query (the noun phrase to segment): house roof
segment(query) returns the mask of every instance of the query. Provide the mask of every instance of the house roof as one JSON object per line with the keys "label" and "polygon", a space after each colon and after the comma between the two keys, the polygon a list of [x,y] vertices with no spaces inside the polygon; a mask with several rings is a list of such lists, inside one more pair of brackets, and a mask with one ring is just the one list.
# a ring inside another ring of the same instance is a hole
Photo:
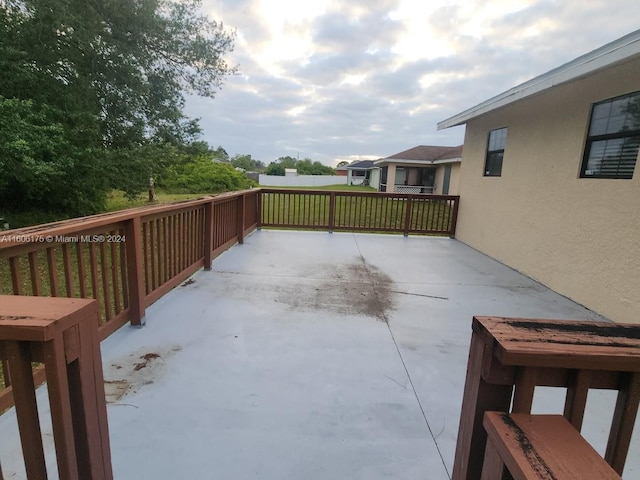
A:
{"label": "house roof", "polygon": [[640,56],[640,29],[631,33],[535,78],[510,89],[477,105],[438,123],[438,130],[464,124],[469,120],[554,87],[595,73]]}
{"label": "house roof", "polygon": [[376,161],[375,164],[378,165],[389,163],[416,163],[420,164],[449,163],[460,160],[462,156],[462,145],[453,147],[449,146],[440,146],[420,145]]}
{"label": "house roof", "polygon": [[352,163],[345,167],[348,169],[351,170],[363,170],[370,169],[374,167],[374,161],[372,160],[365,160],[361,161],[357,161]]}

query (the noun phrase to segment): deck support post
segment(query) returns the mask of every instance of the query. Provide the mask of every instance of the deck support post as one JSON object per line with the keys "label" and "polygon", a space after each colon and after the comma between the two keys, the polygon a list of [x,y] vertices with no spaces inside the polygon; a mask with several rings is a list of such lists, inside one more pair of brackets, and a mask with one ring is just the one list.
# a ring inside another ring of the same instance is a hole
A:
{"label": "deck support post", "polygon": [[143,269],[142,248],[142,237],[141,232],[142,228],[141,218],[137,216],[125,222],[127,274],[129,292],[130,324],[133,326],[143,326],[145,323],[145,295]]}

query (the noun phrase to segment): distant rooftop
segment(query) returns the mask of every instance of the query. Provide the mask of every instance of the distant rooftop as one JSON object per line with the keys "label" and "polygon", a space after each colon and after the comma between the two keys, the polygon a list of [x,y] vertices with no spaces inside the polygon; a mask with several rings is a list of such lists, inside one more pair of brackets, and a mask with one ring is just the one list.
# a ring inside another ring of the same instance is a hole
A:
{"label": "distant rooftop", "polygon": [[346,169],[351,170],[371,169],[374,165],[374,161],[372,160],[364,160],[360,161],[357,161],[350,164],[346,166]]}
{"label": "distant rooftop", "polygon": [[444,146],[420,145],[404,151],[397,153],[376,161],[375,164],[378,165],[395,162],[426,163],[449,163],[446,161],[457,161],[461,160],[463,146]]}

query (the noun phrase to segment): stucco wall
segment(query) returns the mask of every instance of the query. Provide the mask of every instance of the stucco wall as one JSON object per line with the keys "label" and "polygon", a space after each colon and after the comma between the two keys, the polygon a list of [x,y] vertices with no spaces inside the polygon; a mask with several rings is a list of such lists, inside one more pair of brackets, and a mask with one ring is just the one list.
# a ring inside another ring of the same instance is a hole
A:
{"label": "stucco wall", "polygon": [[[448,195],[458,195],[460,178],[461,162],[451,163],[451,171]],[[442,194],[443,190],[444,175],[445,169],[445,165],[441,164],[437,166],[435,181],[435,187],[434,194]]]}
{"label": "stucco wall", "polygon": [[380,181],[380,169],[378,168],[373,168],[370,173],[370,177],[369,186],[374,189],[377,190],[379,189]]}
{"label": "stucco wall", "polygon": [[[467,244],[540,281],[551,288],[615,321],[640,323],[640,162],[636,165],[633,180],[579,178],[581,164],[592,103],[640,89],[640,61],[635,61],[585,79],[579,80],[474,119],[467,124],[459,191],[461,198],[456,237]],[[488,131],[507,126],[508,130],[501,177],[483,177]]]}

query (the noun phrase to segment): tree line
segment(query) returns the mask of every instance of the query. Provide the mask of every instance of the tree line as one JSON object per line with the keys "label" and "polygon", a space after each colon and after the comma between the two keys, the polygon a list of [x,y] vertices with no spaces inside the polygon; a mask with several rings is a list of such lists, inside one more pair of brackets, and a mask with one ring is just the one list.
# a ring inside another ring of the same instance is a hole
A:
{"label": "tree line", "polygon": [[[0,4],[0,216],[7,211],[45,210],[68,216],[89,214],[103,210],[107,192],[118,188],[131,195],[146,189],[149,177],[170,178],[168,174],[185,173],[211,164],[216,152],[199,139],[201,132],[198,122],[183,115],[185,92],[213,98],[226,77],[237,71],[224,60],[233,47],[235,34],[201,13],[201,0],[3,0]],[[214,167],[231,175],[238,173],[229,165]]]}
{"label": "tree line", "polygon": [[235,33],[201,13],[202,0],[0,0],[0,218],[27,212],[43,213],[42,221],[103,212],[108,192],[117,188],[132,199],[147,189],[151,177],[156,186],[177,193],[202,193],[248,188],[251,182],[239,171],[256,171],[284,175],[284,168],[296,168],[300,174],[332,174],[334,170],[318,162],[282,157],[267,165],[243,153],[230,158],[222,146],[215,149],[200,139],[202,134],[199,122],[184,115],[185,93],[214,98],[227,76],[237,73],[237,67],[227,64],[225,57],[233,50]]}
{"label": "tree line", "polygon": [[296,169],[299,175],[335,175],[335,169],[319,162],[306,158],[301,160],[288,156],[280,157],[272,162],[267,166],[260,160],[253,159],[251,155],[237,155],[227,160],[235,167],[240,168],[245,171],[260,172],[268,175],[285,176],[285,169]]}

